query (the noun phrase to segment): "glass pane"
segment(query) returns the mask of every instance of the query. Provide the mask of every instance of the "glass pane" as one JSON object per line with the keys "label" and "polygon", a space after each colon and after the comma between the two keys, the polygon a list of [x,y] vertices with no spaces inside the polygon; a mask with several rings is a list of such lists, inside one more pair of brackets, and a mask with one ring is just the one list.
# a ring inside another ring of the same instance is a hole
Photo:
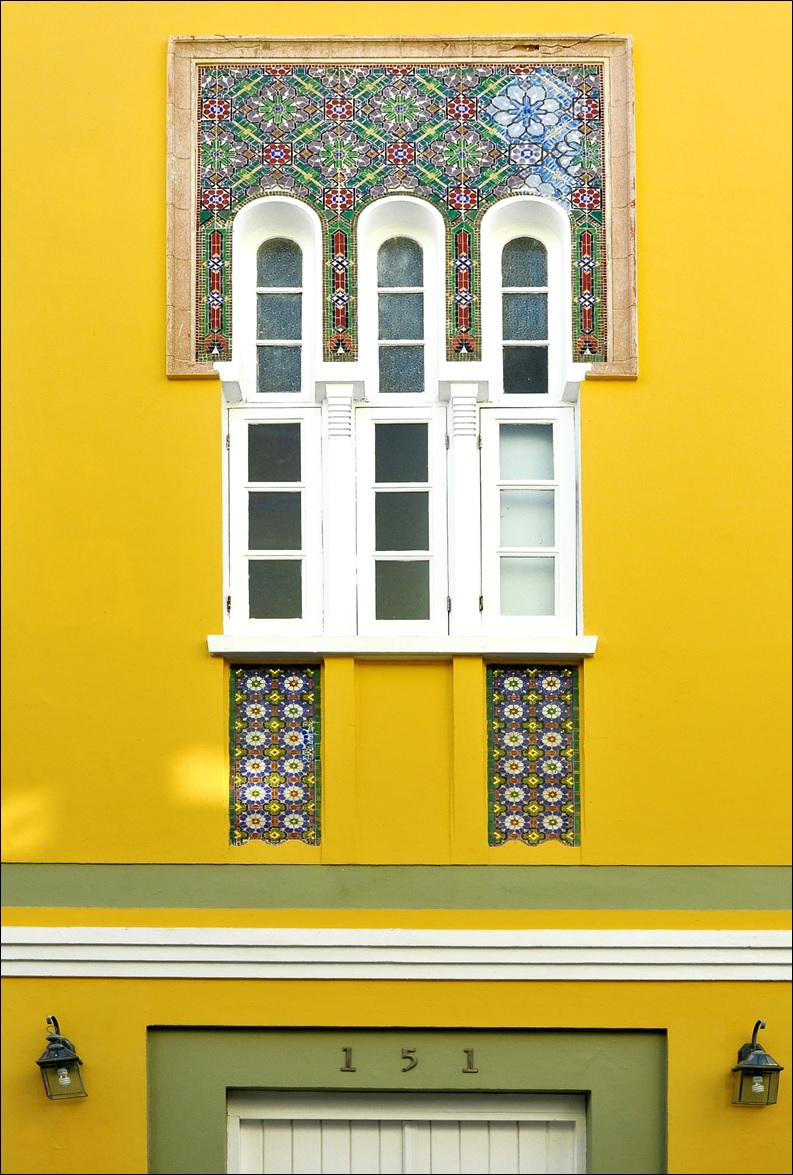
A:
{"label": "glass pane", "polygon": [[257,294],[257,338],[265,340],[270,339],[300,339],[302,330],[302,294]]}
{"label": "glass pane", "polygon": [[406,423],[402,424],[375,424],[375,482],[426,482],[428,478],[428,426],[424,423]]}
{"label": "glass pane", "polygon": [[302,614],[302,569],[300,560],[252,560],[249,564],[249,610],[251,618],[300,618]]}
{"label": "glass pane", "polygon": [[507,243],[502,254],[502,287],[542,287],[547,285],[547,254],[544,246],[536,239],[524,237],[515,239]]}
{"label": "glass pane", "polygon": [[554,490],[513,490],[500,490],[500,546],[505,547],[533,547],[554,546],[555,537],[554,518]]}
{"label": "glass pane", "polygon": [[503,339],[508,340],[544,340],[548,338],[547,294],[504,294],[502,300]]}
{"label": "glass pane", "polygon": [[273,481],[296,482],[301,480],[300,423],[277,423],[275,424],[251,424],[248,428],[248,481]]}
{"label": "glass pane", "polygon": [[554,478],[553,445],[553,424],[500,424],[500,478],[504,480],[549,480]]}
{"label": "glass pane", "polygon": [[276,238],[264,242],[259,248],[257,255],[257,286],[262,287],[300,287],[302,283],[302,254],[299,246],[291,240]]}
{"label": "glass pane", "polygon": [[248,546],[250,550],[297,550],[301,548],[301,496],[299,492],[258,491],[249,493],[249,531]]}
{"label": "glass pane", "polygon": [[544,394],[548,389],[548,355],[546,347],[514,347],[504,346],[503,353],[504,393]]}
{"label": "glass pane", "polygon": [[421,287],[423,283],[423,257],[421,247],[412,238],[396,237],[384,242],[378,252],[378,287]]}
{"label": "glass pane", "polygon": [[265,345],[257,347],[257,392],[265,394],[272,393],[299,392],[301,388],[301,356],[302,348],[298,346]]}
{"label": "glass pane", "polygon": [[429,561],[398,562],[377,560],[375,568],[376,576],[376,619],[391,620],[429,619]]}
{"label": "glass pane", "polygon": [[375,496],[375,547],[377,551],[429,550],[429,494],[425,492],[378,492]]}
{"label": "glass pane", "polygon": [[380,382],[379,391],[385,393],[419,393],[424,391],[424,346],[406,346],[381,347],[379,359]]}
{"label": "glass pane", "polygon": [[380,294],[379,299],[379,339],[423,339],[423,294]]}
{"label": "glass pane", "polygon": [[502,557],[500,561],[501,569],[501,615],[537,616],[554,615],[555,581],[555,560],[551,557]]}

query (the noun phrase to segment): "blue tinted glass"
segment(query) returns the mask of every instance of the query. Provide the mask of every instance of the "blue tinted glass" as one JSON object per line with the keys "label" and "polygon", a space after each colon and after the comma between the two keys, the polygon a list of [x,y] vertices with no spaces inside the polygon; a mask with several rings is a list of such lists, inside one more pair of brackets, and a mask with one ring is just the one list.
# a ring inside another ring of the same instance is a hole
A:
{"label": "blue tinted glass", "polygon": [[424,423],[377,423],[375,427],[375,481],[379,483],[392,482],[426,482],[428,478],[428,426]]}
{"label": "blue tinted glass", "polygon": [[409,294],[379,294],[379,338],[383,340],[410,339],[423,339],[423,294]]}
{"label": "blue tinted glass", "polygon": [[418,561],[402,562],[378,560],[375,567],[376,619],[392,620],[429,619],[429,561]]}
{"label": "blue tinted glass", "polygon": [[507,287],[541,287],[547,285],[547,254],[544,246],[534,238],[523,237],[514,239],[505,245],[502,255],[502,286]]}
{"label": "blue tinted glass", "polygon": [[276,423],[274,424],[251,424],[248,428],[248,480],[256,482],[300,482],[301,472],[300,423]]}
{"label": "blue tinted glass", "polygon": [[548,392],[548,356],[546,347],[514,347],[504,346],[503,354],[504,393],[542,394]]}
{"label": "blue tinted glass", "polygon": [[302,294],[263,294],[257,294],[257,338],[264,340],[300,339],[302,326]]}
{"label": "blue tinted glass", "polygon": [[423,259],[421,247],[412,238],[396,237],[385,242],[379,249],[377,266],[379,287],[421,287],[423,283]]}
{"label": "blue tinted glass", "polygon": [[297,492],[249,492],[249,535],[248,542],[249,550],[299,550],[301,546],[301,494]]}
{"label": "blue tinted glass", "polygon": [[378,492],[375,496],[375,549],[379,551],[423,551],[429,549],[429,496],[427,492]]}
{"label": "blue tinted glass", "polygon": [[257,351],[257,392],[264,393],[300,392],[301,387],[301,347],[274,346],[258,346]]}
{"label": "blue tinted glass", "polygon": [[504,340],[547,340],[547,294],[504,294],[502,300],[503,336]]}
{"label": "blue tinted glass", "polygon": [[302,283],[302,253],[299,246],[293,241],[280,238],[275,238],[264,242],[259,248],[257,255],[257,286],[262,287],[300,287]]}
{"label": "blue tinted glass", "polygon": [[424,346],[403,346],[381,347],[379,359],[380,379],[379,391],[386,393],[419,393],[424,391]]}
{"label": "blue tinted glass", "polygon": [[249,613],[251,618],[300,618],[302,614],[302,592],[301,587],[302,573],[301,560],[252,560],[249,564]]}

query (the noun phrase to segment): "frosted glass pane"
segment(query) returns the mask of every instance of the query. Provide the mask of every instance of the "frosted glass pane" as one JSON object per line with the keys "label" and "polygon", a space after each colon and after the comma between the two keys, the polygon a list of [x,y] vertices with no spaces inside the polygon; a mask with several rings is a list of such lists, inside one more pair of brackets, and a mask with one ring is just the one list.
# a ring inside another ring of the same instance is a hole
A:
{"label": "frosted glass pane", "polygon": [[419,393],[424,391],[424,346],[408,346],[381,347],[379,356],[380,392],[387,393]]}
{"label": "frosted glass pane", "polygon": [[301,479],[300,423],[276,423],[274,424],[251,424],[248,428],[248,481],[273,481],[296,482]]}
{"label": "frosted glass pane", "polygon": [[548,338],[547,294],[504,294],[502,301],[503,339],[508,340],[544,340]]}
{"label": "frosted glass pane", "polygon": [[505,246],[502,255],[502,287],[538,287],[547,285],[547,254],[543,245],[535,239],[526,237],[513,239]]}
{"label": "frosted glass pane", "polygon": [[299,392],[301,387],[301,346],[259,346],[257,350],[257,392],[264,394],[290,392]]}
{"label": "frosted glass pane", "polygon": [[553,449],[553,424],[500,424],[500,478],[504,480],[551,480],[554,476]]}
{"label": "frosted glass pane", "polygon": [[423,294],[379,294],[379,338],[387,340],[392,339],[423,339]]}
{"label": "frosted glass pane", "polygon": [[301,494],[297,492],[258,492],[249,492],[249,531],[248,546],[249,550],[299,550],[301,546]]}
{"label": "frosted glass pane", "polygon": [[302,330],[302,294],[257,294],[257,338],[264,340],[285,340],[300,339]]}
{"label": "frosted glass pane", "polygon": [[429,619],[429,561],[400,562],[377,560],[375,568],[376,619],[396,620]]}
{"label": "frosted glass pane", "polygon": [[377,265],[379,287],[421,287],[423,283],[423,257],[421,247],[412,238],[396,237],[385,242],[379,249]]}
{"label": "frosted glass pane", "polygon": [[375,549],[381,551],[429,550],[429,494],[425,492],[378,492],[375,496]]}
{"label": "frosted glass pane", "polygon": [[286,239],[276,238],[263,242],[257,253],[257,286],[262,287],[300,287],[302,283],[302,253],[299,246],[294,242]]}
{"label": "frosted glass pane", "polygon": [[501,608],[501,615],[534,616],[554,615],[555,607],[555,561],[553,557],[501,557]]}
{"label": "frosted glass pane", "polygon": [[421,423],[388,424],[375,424],[375,482],[426,482],[428,478],[428,425]]}
{"label": "frosted glass pane", "polygon": [[249,612],[251,618],[300,618],[302,614],[302,575],[301,560],[256,560],[249,563]]}
{"label": "frosted glass pane", "polygon": [[554,490],[509,489],[500,491],[500,546],[505,547],[554,547]]}
{"label": "frosted glass pane", "polygon": [[548,358],[547,347],[516,347],[504,346],[503,351],[504,393],[543,394],[548,392]]}

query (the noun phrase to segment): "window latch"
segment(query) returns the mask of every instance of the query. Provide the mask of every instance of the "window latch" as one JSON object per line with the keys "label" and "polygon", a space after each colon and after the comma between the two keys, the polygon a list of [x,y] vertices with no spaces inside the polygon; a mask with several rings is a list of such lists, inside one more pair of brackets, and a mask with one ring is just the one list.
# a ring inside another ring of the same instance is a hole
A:
{"label": "window latch", "polygon": [[226,610],[227,614],[230,614],[231,608],[231,595],[226,596]]}
{"label": "window latch", "polygon": [[481,613],[484,609],[484,601],[483,596],[479,595],[479,610]]}

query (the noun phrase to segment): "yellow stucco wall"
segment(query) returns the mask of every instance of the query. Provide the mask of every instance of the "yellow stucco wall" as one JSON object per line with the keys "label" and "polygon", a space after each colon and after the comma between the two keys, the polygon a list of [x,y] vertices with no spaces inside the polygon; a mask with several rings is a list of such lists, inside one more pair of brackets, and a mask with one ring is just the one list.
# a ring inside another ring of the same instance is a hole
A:
{"label": "yellow stucco wall", "polygon": [[[779,656],[788,622],[780,546],[786,537],[785,462],[779,451],[779,403],[785,367],[777,358],[787,318],[779,156],[786,140],[784,3],[730,3],[714,18],[713,4],[578,3],[69,3],[4,4],[7,186],[4,205],[6,261],[6,680],[16,686],[6,712],[7,855],[14,860],[238,862],[301,850],[226,846],[226,697],[223,665],[207,657],[203,638],[221,627],[219,391],[212,382],[165,379],[165,55],[168,35],[217,33],[328,34],[600,31],[635,36],[641,373],[639,381],[589,384],[582,400],[585,621],[601,646],[585,670],[583,848],[568,863],[778,862],[784,860],[788,821],[774,817],[753,837],[742,834],[753,787],[775,808],[784,786],[781,747],[787,725],[786,668]],[[326,837],[327,858],[456,860],[483,858],[476,840],[433,814],[411,849],[396,826],[374,839],[367,825],[354,846]],[[437,779],[450,749],[418,736],[403,751]],[[389,724],[400,674],[368,698],[370,732]],[[520,856],[535,863],[555,859],[556,845]]]}
{"label": "yellow stucco wall", "polygon": [[[302,982],[115,981],[29,980],[5,982],[14,1006],[3,1035],[8,1057],[6,1088],[16,1117],[5,1170],[16,1175],[140,1173],[146,1170],[146,1092],[144,1082],[130,1078],[145,1071],[146,1024],[221,1025],[379,1025],[387,1007],[389,1025],[510,1027],[655,1028],[669,1024],[668,1045],[670,1080],[668,1170],[674,1175],[711,1175],[715,1172],[785,1173],[790,1100],[759,1112],[731,1107],[730,1071],[737,1049],[759,1013],[755,986],[742,983],[533,983],[529,1007],[524,984],[336,982],[331,985]],[[33,1061],[41,1049],[42,1010],[57,1006],[62,1029],[72,1035],[83,1060],[88,1099],[56,1105],[46,1102]],[[761,1009],[769,1025],[763,1041],[780,1064],[788,1064],[784,1042],[790,1031],[790,1007],[783,984],[765,985]]]}
{"label": "yellow stucco wall", "polygon": [[[788,332],[787,183],[779,158],[788,141],[787,3],[440,3],[76,2],[4,3],[5,479],[5,859],[17,862],[315,862],[588,864],[774,864],[788,861],[786,752],[789,716],[787,642],[788,453],[780,440]],[[167,37],[192,34],[352,34],[631,33],[636,73],[640,378],[585,385],[582,394],[585,631],[600,635],[598,653],[583,669],[583,846],[492,850],[483,845],[482,667],[467,660],[421,668],[329,663],[324,670],[325,836],[321,852],[298,846],[227,846],[227,684],[225,668],[206,654],[205,635],[221,630],[220,390],[210,382],[165,378],[165,72]],[[261,1023],[261,999],[276,1002],[286,1023],[343,1024],[391,1024],[525,1024],[525,989],[511,984],[336,983],[329,986],[254,982],[9,980],[4,1095],[10,1100],[8,1172],[144,1171],[146,1139],[144,1057],[146,1024]],[[784,1172],[790,1108],[788,1068],[778,1108],[756,1115],[729,1108],[726,1075],[755,1018],[768,1019],[768,1050],[788,1066],[789,1007],[781,984],[598,983],[533,984],[532,1025],[669,1028],[669,1171]],[[400,925],[463,927],[778,927],[778,912],[489,911],[399,911]],[[13,923],[173,925],[394,925],[392,911],[54,911],[14,911]],[[86,1059],[87,1102],[51,1107],[36,1084],[44,1014],[55,1011]],[[406,803],[422,804],[422,819],[382,821],[400,750],[422,769],[410,776]],[[413,742],[400,744],[394,717],[409,678]],[[119,1091],[109,1079],[120,1038],[133,1080]],[[450,780],[428,811],[422,782]],[[392,741],[387,772],[379,772],[378,731]],[[432,716],[433,739],[415,716]]]}

